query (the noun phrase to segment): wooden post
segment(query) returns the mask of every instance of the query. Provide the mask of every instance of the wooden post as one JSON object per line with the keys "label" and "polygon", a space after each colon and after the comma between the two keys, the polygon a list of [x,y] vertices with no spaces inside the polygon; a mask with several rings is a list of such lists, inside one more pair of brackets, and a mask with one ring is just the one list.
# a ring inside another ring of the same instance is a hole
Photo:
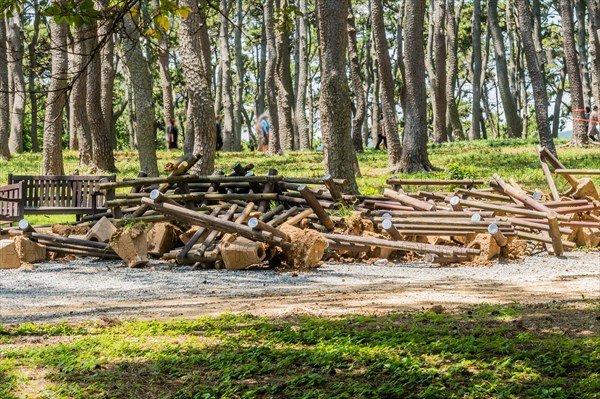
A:
{"label": "wooden post", "polygon": [[298,212],[300,208],[295,206],[291,208],[280,214],[275,216],[272,220],[268,222],[269,225],[274,226],[274,227],[284,223],[286,220],[294,215]]}
{"label": "wooden post", "polygon": [[398,232],[391,219],[387,219],[383,220],[382,225],[383,229],[395,240],[399,241],[403,240],[403,239],[402,235]]}
{"label": "wooden post", "polygon": [[397,192],[393,190],[385,188],[384,192],[384,196],[391,199],[401,203],[401,204],[409,206],[416,210],[427,211],[431,212],[436,210],[435,205],[429,203],[415,198],[411,197],[405,193],[401,192]]}
{"label": "wooden post", "polygon": [[341,202],[343,199],[341,191],[339,189],[335,183],[331,175],[328,174],[323,177],[323,180],[325,185],[329,191],[332,197],[335,202]]}
{"label": "wooden post", "polygon": [[35,233],[36,231],[33,226],[31,226],[29,222],[27,220],[23,219],[18,222],[19,229],[23,232],[21,233],[24,235],[30,235],[31,233]]}
{"label": "wooden post", "polygon": [[541,147],[537,146],[536,148],[542,169],[550,189],[552,196],[555,201],[560,201],[560,195],[558,191],[552,175],[548,166],[544,158],[541,153]]}
{"label": "wooden post", "polygon": [[[181,250],[176,256],[176,261],[177,259],[178,264],[183,264],[185,259],[192,248],[205,233],[208,230],[204,227],[200,227],[194,234]],[[216,218],[223,208],[221,206],[217,206],[210,215]]]}
{"label": "wooden post", "polygon": [[[264,200],[260,202],[258,209],[259,212],[264,213],[269,210],[269,201],[265,200]],[[274,182],[270,182],[266,183],[263,189],[263,193],[270,193],[274,192],[274,187],[275,189],[276,185]],[[267,176],[273,176],[277,175],[278,171],[274,168],[270,168],[267,174]]]}
{"label": "wooden post", "polygon": [[289,241],[289,237],[284,233],[278,229],[268,224],[263,222],[256,218],[251,218],[247,223],[248,226],[254,230],[265,231],[270,233],[277,237],[279,237],[285,241]]}
{"label": "wooden post", "polygon": [[[564,165],[546,148],[544,146],[540,151],[540,153],[546,161],[552,165],[556,169],[565,169]],[[562,174],[562,175],[572,187],[572,188],[577,189],[578,185],[578,181],[574,177],[569,174]]]}
{"label": "wooden post", "polygon": [[281,212],[285,209],[284,205],[278,205],[278,206],[263,214],[260,218],[261,221],[267,222],[273,218],[276,215]]}
{"label": "wooden post", "polygon": [[463,211],[463,208],[460,203],[461,199],[457,196],[455,196],[451,198],[449,202],[451,206],[454,211]]}
{"label": "wooden post", "polygon": [[504,234],[500,231],[500,229],[497,224],[492,223],[488,226],[487,230],[489,234],[491,234],[494,239],[498,245],[498,246],[503,247],[507,246],[508,240]]}
{"label": "wooden post", "polygon": [[299,187],[298,190],[301,194],[306,202],[313,210],[323,225],[329,230],[334,230],[335,226],[333,222],[329,216],[325,211],[310,189],[304,184]]}
{"label": "wooden post", "polygon": [[558,220],[558,216],[556,212],[552,211],[548,213],[548,221],[550,229],[549,233],[552,241],[552,245],[554,252],[555,256],[562,256],[564,252],[561,234],[559,225]]}
{"label": "wooden post", "polygon": [[294,225],[311,216],[314,212],[312,209],[306,209],[300,213],[284,222],[283,224],[288,225],[294,226]]}

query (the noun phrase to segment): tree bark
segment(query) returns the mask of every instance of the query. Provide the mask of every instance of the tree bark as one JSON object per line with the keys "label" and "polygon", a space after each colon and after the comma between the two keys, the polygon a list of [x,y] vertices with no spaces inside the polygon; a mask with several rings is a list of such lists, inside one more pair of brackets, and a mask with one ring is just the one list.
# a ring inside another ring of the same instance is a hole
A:
{"label": "tree bark", "polygon": [[[294,150],[294,126],[293,111],[294,99],[293,86],[290,61],[291,56],[290,51],[291,46],[290,39],[290,33],[285,26],[280,26],[275,29],[276,40],[277,66],[276,81],[279,118],[279,135],[284,150]],[[288,0],[276,0],[279,9],[283,8],[288,5]]]}
{"label": "tree bark", "polygon": [[263,21],[261,29],[261,38],[259,60],[259,69],[257,86],[258,96],[256,106],[256,115],[257,117],[261,115],[265,112],[265,104],[266,86],[265,82],[267,66],[267,40],[266,29],[264,19],[264,13],[262,14]]}
{"label": "tree bark", "polygon": [[14,96],[13,96],[10,123],[9,149],[12,154],[23,152],[23,138],[24,118],[26,95],[25,81],[23,70],[23,61],[24,57],[23,36],[21,14],[17,13],[17,15],[12,16],[7,19],[7,29],[8,65],[12,79]]}
{"label": "tree bark", "polygon": [[512,138],[521,136],[522,128],[522,122],[518,114],[515,97],[511,91],[510,86],[506,56],[506,51],[504,43],[504,38],[499,24],[498,15],[498,0],[488,0],[488,21],[494,45],[496,70],[500,95],[508,129],[508,136]]}
{"label": "tree bark", "polygon": [[548,102],[546,88],[544,80],[543,72],[539,64],[533,37],[533,19],[529,7],[528,0],[517,0],[518,17],[521,30],[522,42],[527,63],[527,67],[533,90],[537,127],[541,145],[545,147],[555,155],[556,151],[549,125],[548,116]]}
{"label": "tree bark", "polygon": [[307,24],[308,18],[308,13],[307,0],[299,0],[299,10],[304,15],[298,16],[298,60],[297,71],[298,81],[296,97],[295,112],[295,120],[298,131],[300,148],[302,150],[310,150],[310,141],[308,123],[306,116],[306,101],[309,63],[308,62]]}
{"label": "tree bark", "polygon": [[588,32],[590,43],[590,50],[592,58],[592,64],[591,73],[593,86],[592,87],[593,96],[596,104],[600,101],[600,38],[597,31],[600,29],[600,0],[589,0],[588,4],[589,10],[588,26],[589,34]]}
{"label": "tree bark", "polygon": [[[11,156],[9,149],[9,76],[7,64],[7,55],[6,46],[0,45],[0,160],[9,160]],[[6,43],[6,25],[4,17],[0,17],[0,43]]]}
{"label": "tree bark", "polygon": [[354,174],[352,138],[351,134],[349,90],[346,73],[348,2],[344,1],[340,4],[339,0],[317,0],[318,16],[318,26],[320,38],[321,91],[320,96],[320,109],[326,170],[334,178],[348,179],[347,189],[349,193],[358,193],[358,188]]}
{"label": "tree bark", "polygon": [[[170,121],[175,119],[173,92],[173,88],[169,64],[169,32],[159,26],[158,29],[160,34],[157,45],[157,61],[161,86],[164,129],[165,136],[167,127],[170,125]],[[153,7],[156,11],[160,8],[160,4],[159,0],[152,0]]]}
{"label": "tree bark", "polygon": [[63,117],[63,112],[66,102],[68,71],[67,41],[68,29],[66,23],[57,24],[53,18],[49,18],[49,22],[50,32],[52,40],[52,48],[51,52],[52,72],[50,85],[48,93],[44,125],[44,142],[42,164],[42,173],[45,175],[60,175],[64,174],[62,147]]}
{"label": "tree bark", "polygon": [[268,153],[271,155],[279,155],[283,154],[281,143],[282,136],[280,132],[279,113],[278,109],[276,80],[277,70],[277,48],[275,35],[274,16],[274,0],[264,0],[263,6],[265,30],[266,30],[268,50],[267,77],[267,92],[270,122],[269,146]]}
{"label": "tree bark", "polygon": [[101,93],[102,87],[101,61],[100,54],[97,50],[98,44],[98,34],[97,21],[93,21],[89,26],[89,41],[90,59],[88,64],[87,83],[88,94],[86,97],[86,106],[92,145],[92,162],[99,172],[113,172],[116,170],[114,161],[114,157],[109,133],[106,130],[105,119],[102,111],[101,96],[97,94]]}
{"label": "tree bark", "polygon": [[211,90],[210,77],[210,69],[207,70],[206,52],[211,49],[206,49],[206,43],[209,43],[205,12],[206,6],[206,0],[197,1],[191,0],[181,0],[181,6],[189,7],[191,11],[187,18],[181,18],[179,33],[181,58],[189,101],[188,117],[186,131],[194,133],[194,154],[202,154],[202,158],[194,167],[194,172],[207,175],[213,173],[216,145],[216,132],[213,94]]}
{"label": "tree bark", "polygon": [[573,136],[571,142],[572,145],[579,146],[588,144],[588,138],[584,118],[584,97],[581,78],[581,72],[579,66],[578,58],[574,36],[573,5],[571,0],[560,0],[560,8],[561,20],[563,28],[563,41],[567,71],[571,96],[573,120]]}
{"label": "tree bark", "polygon": [[362,131],[364,122],[366,115],[366,99],[364,89],[364,85],[360,73],[361,66],[358,57],[358,50],[355,19],[352,9],[351,3],[349,0],[348,33],[348,44],[350,67],[353,89],[354,87],[355,105],[356,110],[354,116],[352,128],[352,134],[354,150],[360,153],[364,152]]}
{"label": "tree bark", "polygon": [[123,48],[124,63],[129,72],[133,91],[135,114],[135,129],[139,154],[140,170],[145,172],[149,176],[159,176],[156,154],[156,133],[155,116],[153,98],[153,80],[150,71],[150,64],[144,55],[140,43],[138,30],[133,19],[129,15],[124,18],[125,33],[122,38]]}
{"label": "tree bark", "polygon": [[38,140],[38,111],[36,87],[35,83],[37,66],[37,56],[36,49],[38,45],[40,21],[40,15],[39,4],[37,0],[33,0],[32,5],[32,9],[34,14],[33,19],[31,40],[28,46],[29,60],[29,69],[28,78],[31,119],[30,131],[31,145],[32,152],[39,152],[40,150]]}
{"label": "tree bark", "polygon": [[404,143],[400,168],[405,173],[412,173],[433,170],[432,166],[428,158],[427,148],[426,90],[425,77],[424,29],[425,1],[407,1],[406,6],[405,35],[406,95],[405,116]]}
{"label": "tree bark", "polygon": [[[236,25],[234,34],[235,50],[236,76],[236,99],[234,105],[234,130],[233,151],[241,151],[242,149],[241,141],[242,137],[243,114],[244,100],[244,67],[243,58],[242,35],[242,29],[244,21],[243,4],[243,0],[236,0]],[[251,130],[248,134],[252,134]]]}
{"label": "tree bark", "polygon": [[432,87],[434,94],[434,131],[436,144],[448,141],[446,120],[447,100],[446,85],[445,85],[447,77],[446,72],[447,67],[446,62],[447,57],[446,40],[445,34],[446,30],[445,22],[446,18],[446,7],[445,0],[435,0],[433,4],[435,5],[433,20],[433,26],[434,30],[433,41],[434,77]]}
{"label": "tree bark", "polygon": [[458,25],[461,20],[456,18],[456,14],[460,15],[460,11],[462,7],[462,1],[460,7],[455,8],[455,4],[454,0],[448,0],[447,15],[447,64],[448,70],[446,78],[447,112],[447,118],[449,122],[449,128],[451,139],[459,139],[464,140],[464,134],[455,94],[456,84],[458,76]]}
{"label": "tree bark", "polygon": [[100,94],[101,100],[102,112],[104,119],[105,131],[110,134],[109,138],[111,147],[114,151],[117,147],[117,140],[112,130],[113,110],[113,92],[116,73],[115,62],[115,45],[113,36],[111,19],[109,14],[109,0],[98,0],[98,7],[103,14],[103,19],[98,28],[99,39],[104,41],[100,50],[101,78],[101,90]]}
{"label": "tree bark", "polygon": [[482,60],[482,52],[481,37],[482,33],[481,22],[481,0],[473,0],[473,32],[472,59],[473,71],[472,88],[473,92],[472,99],[473,102],[472,109],[471,128],[469,134],[469,140],[478,140],[481,138],[480,123],[482,117],[481,110],[481,82]]}
{"label": "tree bark", "polygon": [[234,142],[234,121],[233,98],[233,85],[229,47],[229,17],[228,17],[232,2],[231,0],[220,0],[220,6],[221,18],[219,36],[219,47],[221,82],[221,91],[223,110],[222,132],[223,138],[223,151],[232,151]]}
{"label": "tree bark", "polygon": [[87,27],[82,26],[78,27],[74,27],[73,38],[73,53],[71,57],[70,73],[73,80],[70,97],[71,127],[74,131],[69,135],[77,137],[77,141],[79,152],[79,162],[81,167],[87,166],[92,163],[92,147],[90,130],[86,105],[87,91],[87,76],[88,72],[86,66],[90,51],[89,47]]}
{"label": "tree bark", "polygon": [[562,68],[560,74],[559,83],[557,87],[554,108],[552,124],[552,138],[558,138],[560,127],[560,120],[562,104],[562,100],[565,88],[566,78],[567,73],[566,68]]}
{"label": "tree bark", "polygon": [[373,34],[377,56],[380,83],[382,112],[388,148],[388,162],[390,166],[397,167],[402,155],[402,149],[398,132],[398,126],[396,118],[396,105],[394,97],[394,82],[392,74],[392,68],[386,36],[384,21],[384,16],[382,0],[371,0],[371,17]]}
{"label": "tree bark", "polygon": [[586,4],[587,0],[576,0],[577,35],[578,57],[580,68],[584,105],[591,105],[591,89],[587,46],[592,44],[590,39],[589,44],[586,39],[587,30],[586,21]]}

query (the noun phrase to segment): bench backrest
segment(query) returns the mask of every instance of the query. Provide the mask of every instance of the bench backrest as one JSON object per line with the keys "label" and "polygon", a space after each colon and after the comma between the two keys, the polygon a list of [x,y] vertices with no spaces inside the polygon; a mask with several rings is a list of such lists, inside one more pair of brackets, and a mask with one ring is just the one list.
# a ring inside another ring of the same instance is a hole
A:
{"label": "bench backrest", "polygon": [[24,208],[31,208],[47,207],[70,208],[92,208],[93,204],[93,199],[95,196],[99,208],[103,206],[104,202],[103,193],[97,189],[97,185],[102,181],[116,181],[116,175],[108,176],[34,176],[12,175],[8,174],[9,183],[23,182],[23,186]]}
{"label": "bench backrest", "polygon": [[23,218],[23,182],[18,183],[5,186],[0,186],[0,222],[9,222],[18,221]]}

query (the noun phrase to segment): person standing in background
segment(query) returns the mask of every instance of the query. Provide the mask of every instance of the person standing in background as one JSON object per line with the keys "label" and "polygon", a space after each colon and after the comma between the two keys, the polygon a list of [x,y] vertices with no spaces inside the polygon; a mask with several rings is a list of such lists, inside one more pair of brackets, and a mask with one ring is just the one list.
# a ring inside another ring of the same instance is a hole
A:
{"label": "person standing in background", "polygon": [[378,133],[378,139],[377,143],[375,147],[376,150],[379,150],[380,145],[383,144],[383,147],[387,149],[387,141],[385,129],[384,122],[383,114],[380,115],[379,127],[380,131]]}
{"label": "person standing in background", "polygon": [[266,114],[262,114],[258,119],[255,129],[258,136],[259,145],[258,147],[259,151],[266,152],[268,149],[269,143],[270,125],[268,121],[268,117]]}
{"label": "person standing in background", "polygon": [[166,135],[167,149],[170,151],[178,148],[178,128],[177,128],[175,119],[171,119],[166,131]]}
{"label": "person standing in background", "polygon": [[591,140],[596,141],[598,133],[597,126],[599,119],[600,116],[598,110],[598,106],[595,105],[589,117],[588,136]]}
{"label": "person standing in background", "polygon": [[222,123],[222,116],[217,114],[216,119],[216,151],[220,151],[223,146],[223,139],[221,123]]}

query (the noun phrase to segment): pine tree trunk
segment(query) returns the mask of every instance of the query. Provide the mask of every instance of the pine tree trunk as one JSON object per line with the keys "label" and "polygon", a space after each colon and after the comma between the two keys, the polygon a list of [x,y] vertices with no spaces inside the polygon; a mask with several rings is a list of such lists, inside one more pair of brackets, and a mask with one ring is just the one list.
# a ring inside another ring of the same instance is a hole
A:
{"label": "pine tree trunk", "polygon": [[523,46],[527,63],[527,67],[533,91],[536,114],[537,127],[539,134],[540,144],[556,155],[556,150],[549,126],[548,115],[548,102],[546,88],[544,81],[543,71],[540,67],[533,38],[533,20],[532,15],[529,9],[528,0],[517,0],[517,6]]}
{"label": "pine tree trunk", "polygon": [[[7,57],[6,46],[0,46],[0,160],[9,160],[11,156],[9,149],[9,76],[7,64]],[[6,25],[4,17],[0,17],[0,43],[5,43],[6,37]]]}
{"label": "pine tree trunk", "polygon": [[74,27],[73,38],[73,53],[70,58],[71,64],[69,67],[72,80],[73,78],[70,99],[70,105],[71,121],[70,125],[73,130],[69,135],[77,137],[77,141],[79,152],[79,163],[81,167],[89,166],[92,162],[92,142],[86,105],[87,91],[87,74],[88,76],[87,64],[90,51],[88,40],[89,35],[88,28],[84,26]]}
{"label": "pine tree trunk", "polygon": [[242,29],[244,21],[243,4],[242,0],[236,0],[236,25],[234,35],[235,48],[236,78],[236,99],[234,105],[234,130],[233,151],[241,151],[242,149],[241,141],[242,137],[243,114],[244,100],[244,67],[243,58],[242,35]]}
{"label": "pine tree trunk", "polygon": [[7,18],[7,24],[8,65],[12,79],[14,95],[12,101],[12,106],[10,120],[9,150],[13,154],[23,152],[23,137],[26,91],[23,69],[24,50],[23,43],[23,34],[21,16],[18,12],[17,14]]}
{"label": "pine tree trunk", "polygon": [[364,91],[364,85],[360,73],[361,66],[358,57],[358,48],[355,21],[354,15],[352,9],[351,3],[349,1],[348,34],[348,44],[350,67],[353,89],[354,87],[355,104],[356,110],[354,116],[352,128],[352,133],[354,150],[360,153],[364,152],[362,131],[365,118],[366,118],[366,99]]}
{"label": "pine tree trunk", "polygon": [[591,75],[593,84],[592,89],[594,101],[597,105],[600,101],[600,38],[597,31],[600,29],[600,0],[589,0],[588,5],[589,11],[588,28],[589,32],[590,50],[592,58],[592,62]]}
{"label": "pine tree trunk", "polygon": [[101,96],[99,95],[102,89],[101,60],[99,52],[95,51],[98,45],[98,36],[97,21],[93,21],[89,27],[90,59],[88,64],[86,105],[92,145],[92,162],[99,172],[112,172],[116,171],[110,136],[106,129],[104,116],[102,112]]}
{"label": "pine tree trunk", "polygon": [[481,22],[481,0],[473,0],[473,37],[472,41],[473,61],[472,59],[473,71],[472,88],[473,92],[472,99],[472,109],[471,128],[469,134],[469,140],[477,140],[481,139],[480,122],[482,118],[481,109],[481,82],[482,60],[482,52],[481,37],[482,33]]}
{"label": "pine tree trunk", "polygon": [[[279,27],[275,32],[276,40],[277,66],[276,81],[279,118],[279,136],[283,150],[294,150],[294,127],[293,110],[294,100],[293,85],[291,73],[290,52],[291,45],[290,40],[290,32],[283,27]],[[276,0],[279,9],[288,6],[288,0]]]}
{"label": "pine tree trunk", "polygon": [[585,105],[591,105],[591,89],[588,56],[588,46],[591,45],[591,37],[589,42],[587,41],[586,12],[586,4],[587,0],[576,0],[577,32],[578,57],[580,68],[583,97],[583,101]]}
{"label": "pine tree trunk", "polygon": [[[165,31],[163,27],[157,26],[156,28],[160,34],[157,45],[157,62],[161,87],[164,130],[163,132],[166,136],[166,128],[170,125],[170,121],[175,119],[173,93],[173,87],[170,73],[169,60],[169,32]],[[154,10],[158,10],[160,7],[160,0],[152,0],[152,6]]]}
{"label": "pine tree trunk", "polygon": [[275,83],[277,72],[277,50],[275,34],[274,18],[275,0],[264,0],[263,8],[268,50],[267,75],[267,92],[270,123],[269,146],[268,153],[271,155],[281,155],[283,152],[281,142],[282,136],[280,132],[279,116],[276,83]]}
{"label": "pine tree trunk", "polygon": [[208,32],[206,24],[206,0],[197,1],[193,0],[183,0],[179,3],[185,7],[189,7],[191,11],[187,18],[181,18],[179,34],[181,58],[189,101],[188,116],[186,131],[194,133],[194,153],[203,156],[194,168],[194,172],[200,174],[210,174],[214,172],[214,164],[216,144],[216,132],[213,94],[211,90],[210,72],[207,68],[205,47],[208,42]]}
{"label": "pine tree trunk", "polygon": [[[116,73],[115,62],[115,45],[113,35],[113,26],[109,15],[107,15],[98,28],[99,39],[105,41],[100,51],[101,75],[101,90],[100,94],[101,98],[102,113],[104,118],[105,131],[111,136],[109,138],[112,150],[116,150],[117,146],[117,141],[116,137],[113,133],[112,127],[113,115],[113,93]],[[109,0],[98,0],[97,6],[103,14],[109,14]]]}
{"label": "pine tree trunk", "polygon": [[221,82],[221,91],[223,110],[222,132],[223,136],[223,151],[232,151],[234,142],[233,86],[229,48],[229,17],[228,17],[232,2],[231,0],[220,0],[220,6],[221,14],[219,41],[219,47]]}
{"label": "pine tree trunk", "polygon": [[382,112],[388,149],[388,164],[393,167],[397,166],[401,159],[402,149],[398,132],[398,126],[396,118],[396,105],[394,97],[394,82],[392,74],[392,69],[385,29],[382,0],[371,0],[371,16],[373,35],[376,50],[380,83]]}
{"label": "pine tree trunk", "polygon": [[256,115],[257,117],[261,115],[265,112],[265,106],[266,86],[265,82],[267,66],[267,41],[266,30],[264,20],[264,13],[262,14],[263,21],[261,29],[261,38],[259,60],[259,69],[257,86],[258,96],[256,106]]}
{"label": "pine tree trunk", "polygon": [[488,0],[488,21],[494,45],[496,70],[500,95],[508,129],[508,136],[513,138],[521,136],[522,128],[522,122],[518,114],[515,98],[511,91],[508,72],[504,39],[499,23],[498,16],[498,0]]}
{"label": "pine tree trunk", "polygon": [[408,1],[406,5],[405,36],[406,95],[405,114],[404,143],[400,168],[403,173],[412,173],[432,170],[432,166],[428,159],[427,148],[426,88],[425,79],[424,26],[425,2],[415,1]]}
{"label": "pine tree trunk", "polygon": [[434,23],[434,34],[433,38],[435,70],[435,85],[434,96],[435,100],[434,119],[434,131],[436,144],[448,141],[446,117],[447,103],[446,83],[447,77],[446,71],[447,67],[447,60],[446,39],[445,35],[446,29],[445,23],[446,17],[446,13],[445,0],[435,0]]}
{"label": "pine tree trunk", "polygon": [[320,37],[320,55],[321,77],[320,109],[326,170],[331,176],[348,180],[347,190],[351,193],[357,193],[358,191],[353,165],[353,155],[349,91],[346,73],[348,3],[344,1],[340,5],[338,0],[317,0],[318,16],[318,26]]}
{"label": "pine tree trunk", "polygon": [[140,170],[145,172],[149,176],[159,176],[156,154],[156,133],[155,116],[153,98],[153,80],[150,71],[150,66],[149,62],[145,57],[140,46],[139,35],[137,28],[131,17],[127,16],[124,19],[125,33],[122,38],[123,47],[124,63],[129,72],[134,95],[135,121],[135,129],[139,154]]}
{"label": "pine tree trunk", "polygon": [[447,64],[448,70],[446,82],[447,106],[448,106],[447,117],[449,124],[450,135],[452,139],[464,140],[464,136],[463,127],[461,122],[455,95],[456,85],[458,74],[458,44],[457,40],[458,24],[460,20],[456,18],[456,14],[460,14],[460,7],[455,11],[455,4],[454,0],[448,0],[447,17]]}
{"label": "pine tree trunk", "polygon": [[40,151],[38,139],[38,109],[36,87],[35,83],[37,66],[37,56],[36,49],[38,45],[40,22],[40,15],[39,4],[37,0],[33,0],[32,5],[33,16],[32,33],[31,41],[28,46],[29,60],[28,87],[29,85],[30,113],[30,130],[31,146],[32,152],[38,152]]}
{"label": "pine tree trunk", "polygon": [[561,69],[561,71],[557,91],[554,103],[554,108],[552,124],[552,138],[558,138],[560,127],[560,121],[562,105],[562,100],[564,92],[567,72],[565,67]]}
{"label": "pine tree trunk", "polygon": [[563,30],[563,41],[571,98],[573,109],[573,137],[570,143],[576,146],[580,146],[588,144],[587,132],[585,126],[583,109],[585,105],[580,71],[577,52],[574,38],[573,7],[571,0],[560,0],[560,11]]}
{"label": "pine tree trunk", "polygon": [[66,23],[57,24],[53,18],[49,18],[50,33],[52,38],[53,44],[51,52],[52,72],[46,107],[44,126],[44,140],[42,164],[42,173],[45,175],[60,175],[64,174],[62,150],[63,112],[66,102],[68,71],[67,41],[68,29]]}
{"label": "pine tree trunk", "polygon": [[300,150],[311,150],[308,123],[306,116],[306,106],[308,74],[309,65],[308,60],[307,27],[308,13],[307,0],[299,0],[299,10],[303,15],[298,17],[298,62],[297,71],[298,80],[295,110],[295,117],[298,130]]}

